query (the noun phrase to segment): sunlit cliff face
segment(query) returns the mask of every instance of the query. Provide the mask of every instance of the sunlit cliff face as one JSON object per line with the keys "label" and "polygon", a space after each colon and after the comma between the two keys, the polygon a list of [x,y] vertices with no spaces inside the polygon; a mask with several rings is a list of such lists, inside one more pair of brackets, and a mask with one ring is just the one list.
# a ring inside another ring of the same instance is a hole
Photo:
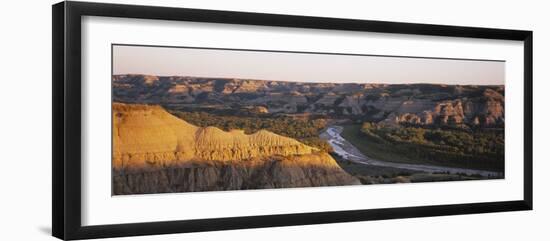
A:
{"label": "sunlit cliff face", "polygon": [[360,184],[358,180],[345,172],[329,154],[301,143],[293,139],[262,130],[249,135],[240,130],[224,131],[215,127],[200,128],[190,124],[168,113],[161,107],[157,106],[120,104],[116,103],[113,106],[113,195],[145,193],[202,191],[294,187],[347,185]]}
{"label": "sunlit cliff face", "polygon": [[[152,164],[180,164],[193,161],[241,162],[248,165],[255,162],[246,160],[272,159],[304,155],[320,155],[319,150],[301,143],[294,139],[278,135],[268,131],[264,130],[248,135],[238,129],[227,132],[215,127],[200,128],[190,124],[170,114],[158,106],[117,104],[116,102],[113,106],[113,168],[120,168],[148,166]],[[311,161],[302,158],[299,164],[307,164],[307,163],[325,166],[337,166],[335,161]],[[327,159],[333,159],[326,155],[322,155]]]}

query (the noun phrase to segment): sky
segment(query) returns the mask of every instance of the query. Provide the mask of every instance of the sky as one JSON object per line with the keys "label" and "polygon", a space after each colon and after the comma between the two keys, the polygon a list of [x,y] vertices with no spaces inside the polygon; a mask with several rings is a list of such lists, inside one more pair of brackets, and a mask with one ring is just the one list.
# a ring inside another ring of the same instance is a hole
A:
{"label": "sky", "polygon": [[164,76],[184,76],[253,79],[307,82],[354,83],[375,83],[398,84],[418,83],[472,85],[504,85],[505,71],[505,62],[497,61],[455,60],[447,59],[370,56],[337,55],[331,54],[285,53],[277,52],[184,48],[113,45],[113,74],[142,74]]}

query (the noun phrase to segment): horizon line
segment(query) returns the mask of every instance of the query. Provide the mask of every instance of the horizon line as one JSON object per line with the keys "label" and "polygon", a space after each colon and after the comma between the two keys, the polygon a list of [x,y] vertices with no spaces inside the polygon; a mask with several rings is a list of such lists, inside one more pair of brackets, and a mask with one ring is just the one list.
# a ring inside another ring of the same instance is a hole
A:
{"label": "horizon line", "polygon": [[320,84],[333,84],[337,85],[350,84],[372,84],[395,85],[420,85],[424,84],[427,85],[431,85],[462,86],[505,86],[505,84],[455,84],[433,83],[423,82],[401,83],[396,83],[374,82],[368,82],[363,83],[353,82],[344,82],[340,83],[326,82],[304,81],[283,80],[267,79],[244,78],[232,77],[201,76],[185,75],[164,75],[136,73],[114,74],[113,72],[112,76],[132,75],[139,76],[144,76],[167,77],[178,77],[193,78],[216,79],[243,80],[264,81],[268,81],[292,83]]}

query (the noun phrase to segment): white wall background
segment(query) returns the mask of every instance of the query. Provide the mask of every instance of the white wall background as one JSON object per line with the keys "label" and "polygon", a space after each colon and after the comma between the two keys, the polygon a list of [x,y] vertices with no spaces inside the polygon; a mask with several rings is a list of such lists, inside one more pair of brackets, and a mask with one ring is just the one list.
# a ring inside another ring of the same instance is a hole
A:
{"label": "white wall background", "polygon": [[[404,0],[368,1],[274,0],[265,1],[245,0],[174,0],[156,1],[144,0],[136,1],[120,0],[111,2],[179,6],[183,7],[273,13],[425,23],[534,30],[534,106],[535,110],[534,129],[534,200],[535,210],[528,212],[516,212],[363,222],[229,231],[122,238],[115,240],[243,240],[388,240],[548,240],[550,236],[549,224],[550,214],[550,194],[546,175],[550,169],[550,162],[546,160],[545,150],[546,140],[550,134],[547,122],[550,117],[546,104],[550,78],[548,64],[550,37],[550,19],[545,1],[482,1],[468,0],[454,1],[420,0],[410,1]],[[55,240],[48,234],[51,230],[51,23],[51,5],[55,1],[31,0],[5,2],[0,9],[0,68],[1,72],[0,105],[0,191],[0,240]]]}

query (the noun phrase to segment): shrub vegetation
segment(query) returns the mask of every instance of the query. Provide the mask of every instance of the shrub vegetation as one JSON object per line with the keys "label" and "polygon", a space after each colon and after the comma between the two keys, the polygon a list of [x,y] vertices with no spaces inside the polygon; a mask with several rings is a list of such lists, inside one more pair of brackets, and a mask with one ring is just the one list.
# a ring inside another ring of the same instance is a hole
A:
{"label": "shrub vegetation", "polygon": [[504,171],[504,133],[502,129],[449,129],[407,126],[391,126],[377,123],[365,122],[360,128],[360,138],[367,142],[360,145],[368,145],[378,153],[390,152],[395,155],[404,157],[398,159],[416,162],[425,162],[469,168],[474,168]]}

